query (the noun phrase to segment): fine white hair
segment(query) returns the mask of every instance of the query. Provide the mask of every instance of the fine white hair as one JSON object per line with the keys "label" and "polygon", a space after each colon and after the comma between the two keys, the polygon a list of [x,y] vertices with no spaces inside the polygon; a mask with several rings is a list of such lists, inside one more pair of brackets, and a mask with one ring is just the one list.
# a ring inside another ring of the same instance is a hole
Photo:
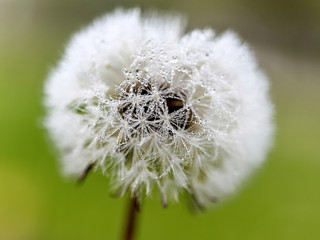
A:
{"label": "fine white hair", "polygon": [[96,169],[102,169],[122,195],[127,192],[139,197],[150,194],[153,188],[158,189],[165,205],[168,198],[177,199],[180,193],[187,192],[194,197],[199,205],[205,205],[211,200],[223,197],[234,192],[247,176],[262,163],[270,146],[273,129],[272,119],[273,109],[268,95],[269,87],[268,80],[258,67],[255,58],[247,45],[242,43],[236,35],[229,31],[217,37],[212,29],[196,30],[184,35],[185,19],[179,16],[151,13],[144,15],[137,9],[131,10],[117,10],[100,18],[74,36],[68,45],[62,59],[49,76],[45,86],[45,104],[48,109],[45,124],[60,151],[64,171],[67,175],[80,176],[89,166],[94,165]]}

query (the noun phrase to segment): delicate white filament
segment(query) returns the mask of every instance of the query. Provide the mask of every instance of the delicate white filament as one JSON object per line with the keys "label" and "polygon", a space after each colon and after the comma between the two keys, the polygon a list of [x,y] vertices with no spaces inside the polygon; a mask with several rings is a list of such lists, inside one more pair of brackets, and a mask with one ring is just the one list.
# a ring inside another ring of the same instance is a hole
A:
{"label": "delicate white filament", "polygon": [[215,36],[213,30],[196,30],[183,36],[184,20],[179,17],[154,14],[147,17],[141,16],[138,9],[127,11],[119,10],[96,21],[90,26],[75,35],[69,44],[63,58],[47,80],[45,90],[46,95],[45,103],[49,110],[46,120],[46,125],[61,151],[65,173],[78,176],[91,164],[101,167],[106,175],[112,177],[115,187],[119,188],[122,195],[127,191],[136,195],[149,194],[156,185],[164,199],[177,198],[180,192],[186,191],[195,196],[199,202],[205,204],[208,200],[232,193],[251,171],[262,162],[269,147],[272,133],[272,109],[268,96],[268,81],[257,66],[254,58],[247,46],[241,43],[235,34],[228,32],[220,36]]}

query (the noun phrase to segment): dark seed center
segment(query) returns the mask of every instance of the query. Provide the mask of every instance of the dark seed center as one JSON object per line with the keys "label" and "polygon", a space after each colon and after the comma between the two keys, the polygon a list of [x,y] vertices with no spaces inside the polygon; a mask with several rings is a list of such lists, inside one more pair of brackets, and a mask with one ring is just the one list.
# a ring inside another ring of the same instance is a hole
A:
{"label": "dark seed center", "polygon": [[[145,118],[149,122],[153,122],[161,120],[164,115],[169,115],[171,116],[169,121],[172,127],[177,130],[180,129],[186,129],[193,125],[193,121],[194,115],[190,109],[185,108],[184,101],[184,95],[181,91],[177,90],[173,91],[166,91],[170,87],[168,83],[165,83],[157,88],[161,89],[162,94],[159,95],[157,99],[151,97],[146,102],[145,98],[142,102],[133,103],[132,101],[129,101],[119,107],[119,112],[122,118],[128,120],[136,120],[142,115],[149,116]],[[138,82],[132,85],[131,85],[124,89],[123,93],[120,99],[125,100],[128,98],[132,99],[132,92],[139,100],[139,96],[144,96],[148,95],[150,96],[154,95],[152,86],[149,84],[144,85]],[[154,131],[162,126],[154,127]],[[163,99],[163,101],[157,100],[159,99]],[[162,106],[158,107],[160,103]]]}

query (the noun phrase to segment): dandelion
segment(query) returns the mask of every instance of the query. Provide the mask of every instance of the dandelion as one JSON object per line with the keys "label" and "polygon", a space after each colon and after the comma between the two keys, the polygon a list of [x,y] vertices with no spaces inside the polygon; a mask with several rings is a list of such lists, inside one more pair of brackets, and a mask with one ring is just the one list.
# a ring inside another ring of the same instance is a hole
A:
{"label": "dandelion", "polygon": [[127,193],[138,203],[151,194],[153,189],[158,190],[163,207],[171,200],[178,200],[181,194],[186,193],[190,195],[198,206],[202,208],[212,202],[232,194],[250,173],[262,163],[269,147],[273,128],[271,120],[272,108],[268,95],[268,80],[259,69],[253,55],[247,45],[243,44],[233,32],[227,32],[217,37],[211,29],[195,30],[183,36],[185,21],[179,16],[153,14],[142,15],[138,9],[125,11],[118,10],[99,19],[91,25],[74,36],[66,49],[64,57],[48,78],[45,88],[45,103],[48,109],[48,113],[45,124],[61,152],[63,168],[67,175],[83,178],[91,168],[95,170],[101,169],[111,180],[113,188],[120,197]]}

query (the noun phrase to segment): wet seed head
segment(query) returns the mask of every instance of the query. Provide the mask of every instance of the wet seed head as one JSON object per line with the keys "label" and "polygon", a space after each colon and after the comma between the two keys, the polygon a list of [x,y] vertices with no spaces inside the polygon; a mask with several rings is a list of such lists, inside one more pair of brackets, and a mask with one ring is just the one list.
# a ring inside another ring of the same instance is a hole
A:
{"label": "wet seed head", "polygon": [[[140,137],[146,137],[146,135],[159,135],[168,134],[172,137],[176,131],[183,130],[188,130],[194,123],[195,117],[190,108],[186,107],[186,94],[181,90],[172,88],[168,82],[158,83],[151,81],[146,82],[134,81],[131,80],[121,85],[118,91],[119,94],[118,109],[119,116],[131,126],[133,132]],[[139,135],[139,130],[141,131]]]}

